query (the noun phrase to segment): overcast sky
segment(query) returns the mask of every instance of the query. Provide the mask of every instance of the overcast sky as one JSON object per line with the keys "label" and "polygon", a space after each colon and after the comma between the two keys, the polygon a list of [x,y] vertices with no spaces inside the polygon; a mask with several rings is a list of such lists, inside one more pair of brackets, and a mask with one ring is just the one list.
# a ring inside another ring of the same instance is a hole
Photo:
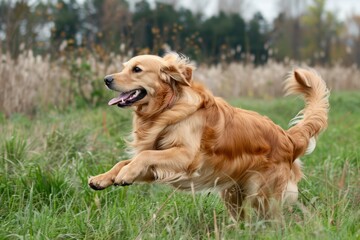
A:
{"label": "overcast sky", "polygon": [[[270,22],[278,15],[279,11],[279,0],[242,0],[246,3],[244,5],[246,10],[243,13],[244,17],[248,19],[253,16],[256,11],[260,11],[266,19],[266,20]],[[344,20],[353,13],[360,14],[360,0],[327,0],[326,9],[337,12],[340,19]],[[218,0],[209,0],[205,1],[201,0],[173,0],[184,7],[192,9],[201,8],[206,15],[210,16],[216,12]],[[141,0],[129,0],[130,6]],[[311,3],[311,0],[299,0],[301,3],[306,2]],[[149,0],[149,2],[153,3],[157,0]]]}
{"label": "overcast sky", "polygon": [[[326,6],[328,10],[334,11],[338,13],[338,17],[343,20],[348,16],[349,16],[353,13],[355,13],[360,14],[360,0],[327,0],[327,2]],[[248,1],[250,2],[248,4],[252,5],[251,10],[252,11],[260,10],[263,14],[265,18],[269,21],[273,20],[277,15],[279,11],[279,9],[277,5],[279,1],[277,0],[259,0],[255,1]]]}

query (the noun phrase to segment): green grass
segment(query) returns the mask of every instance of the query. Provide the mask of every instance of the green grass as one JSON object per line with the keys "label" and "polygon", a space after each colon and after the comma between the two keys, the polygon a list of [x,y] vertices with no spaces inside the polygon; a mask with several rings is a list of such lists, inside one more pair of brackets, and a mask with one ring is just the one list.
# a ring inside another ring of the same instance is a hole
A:
{"label": "green grass", "polygon": [[[127,157],[124,151],[124,138],[131,128],[131,112],[113,107],[104,107],[92,109],[41,112],[32,119],[22,115],[15,115],[8,119],[1,119],[0,126],[0,239],[134,239],[138,237],[142,239],[281,239],[360,239],[360,173],[360,93],[349,92],[332,94],[329,128],[319,139],[317,149],[309,156],[303,157],[304,168],[307,178],[300,183],[301,194],[298,203],[290,210],[285,207],[282,222],[265,221],[254,217],[234,225],[217,195],[204,193],[195,194],[180,192],[166,186],[152,185],[137,185],[129,187],[112,187],[96,193],[87,187],[87,177],[104,172],[119,160]],[[247,99],[243,99],[231,101],[233,105],[255,110],[270,117],[281,126],[286,127],[288,122],[302,107],[302,100],[293,98],[284,98],[270,101]]]}

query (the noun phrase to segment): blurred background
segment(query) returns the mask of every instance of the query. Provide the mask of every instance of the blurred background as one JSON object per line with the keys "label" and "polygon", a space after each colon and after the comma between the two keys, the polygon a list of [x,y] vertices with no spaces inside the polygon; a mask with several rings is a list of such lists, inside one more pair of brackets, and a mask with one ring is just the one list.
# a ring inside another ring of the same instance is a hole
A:
{"label": "blurred background", "polygon": [[259,1],[241,0],[199,0],[195,1],[183,0],[150,1],[96,0],[0,0],[0,111],[5,117],[17,112],[33,115],[39,110],[51,107],[64,108],[68,106],[92,106],[106,103],[106,92],[101,79],[106,75],[121,70],[121,63],[138,54],[162,54],[170,50],[180,52],[190,57],[198,67],[195,77],[206,84],[215,94],[229,98],[244,96],[267,98],[272,98],[282,94],[282,80],[285,74],[295,66],[313,66],[323,75],[332,90],[360,90],[360,3],[356,0],[337,1],[333,0],[263,0]]}

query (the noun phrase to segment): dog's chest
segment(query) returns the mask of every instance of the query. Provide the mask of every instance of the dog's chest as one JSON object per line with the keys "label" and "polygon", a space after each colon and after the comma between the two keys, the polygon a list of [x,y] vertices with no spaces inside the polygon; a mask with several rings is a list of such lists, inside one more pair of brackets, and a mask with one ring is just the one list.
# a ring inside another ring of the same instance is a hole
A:
{"label": "dog's chest", "polygon": [[168,126],[162,131],[157,140],[156,145],[157,149],[161,150],[162,149],[168,149],[172,147],[184,147],[189,151],[195,154],[199,150],[203,131],[203,123],[199,116],[193,115],[175,124]]}
{"label": "dog's chest", "polygon": [[200,146],[201,138],[203,130],[203,125],[200,117],[195,115],[194,115],[174,124],[170,124],[165,126],[158,126],[156,123],[152,126],[148,128],[139,128],[134,131],[134,143],[133,145],[138,153],[145,150],[161,150],[168,149],[174,147],[183,147],[187,148],[191,152],[195,152],[199,150]]}

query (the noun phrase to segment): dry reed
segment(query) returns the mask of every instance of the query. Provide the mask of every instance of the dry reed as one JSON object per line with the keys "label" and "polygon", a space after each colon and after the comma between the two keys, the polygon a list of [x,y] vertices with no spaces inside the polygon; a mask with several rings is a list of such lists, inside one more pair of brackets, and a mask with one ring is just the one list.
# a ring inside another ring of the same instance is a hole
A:
{"label": "dry reed", "polygon": [[[80,83],[72,84],[78,80],[71,75],[69,59],[63,58],[51,61],[49,57],[34,56],[32,51],[24,52],[15,61],[7,54],[0,53],[0,111],[8,116],[16,112],[32,114],[39,108],[50,106],[66,106],[72,104],[75,96],[78,92],[73,86],[84,88],[88,93],[92,91],[91,81],[102,81],[103,76],[120,71],[121,63],[128,60],[122,56],[110,55],[107,63],[101,62],[93,55],[83,58],[74,59],[72,64],[80,65],[84,62],[90,65],[92,79],[82,79]],[[283,95],[282,82],[285,76],[295,65],[291,62],[281,63],[270,61],[267,65],[257,66],[251,64],[231,63],[227,65],[206,66],[200,65],[195,72],[195,78],[204,83],[217,95],[228,98],[233,97],[245,96],[267,98],[271,98]],[[315,66],[315,68],[327,82],[330,89],[335,90],[360,90],[360,71],[356,66],[346,67],[339,65],[329,67]]]}
{"label": "dry reed", "polygon": [[[288,72],[297,67],[308,67],[301,64],[295,64],[291,62],[285,63],[280,63],[272,61],[269,61],[266,65],[258,66],[251,64],[246,65],[237,63],[232,63],[226,66],[219,65],[210,67],[206,66],[200,66],[196,72],[195,76],[199,81],[203,82],[217,95],[224,97],[233,97],[246,96],[264,98],[271,98],[283,95],[283,81]],[[360,90],[360,70],[354,65],[350,67],[336,65],[331,67],[315,66],[312,68],[316,69],[325,80],[329,88],[336,91],[356,90]]]}

